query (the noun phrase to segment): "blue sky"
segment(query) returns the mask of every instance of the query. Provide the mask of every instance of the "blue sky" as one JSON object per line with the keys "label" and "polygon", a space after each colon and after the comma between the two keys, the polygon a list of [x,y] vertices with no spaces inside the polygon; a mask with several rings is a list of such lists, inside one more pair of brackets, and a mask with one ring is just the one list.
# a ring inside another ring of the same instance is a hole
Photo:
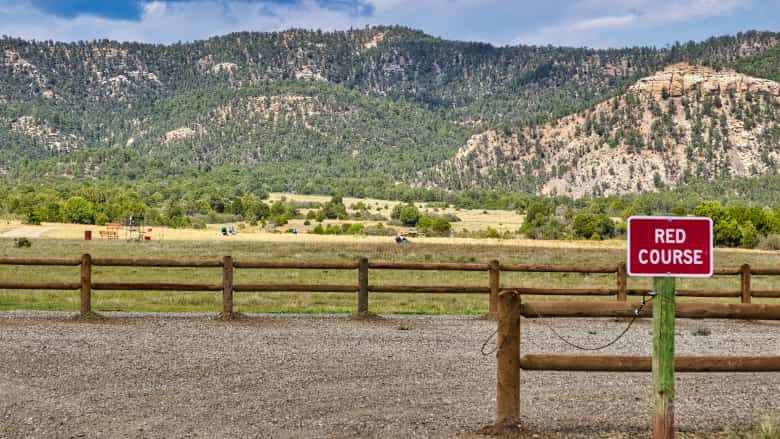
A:
{"label": "blue sky", "polygon": [[780,0],[547,0],[525,1],[493,0],[109,0],[0,0],[0,33],[24,38],[66,40],[112,39],[164,43],[200,39],[236,31],[275,31],[293,27],[328,30],[338,30],[382,24],[400,24],[410,26],[443,38],[488,42],[496,45],[521,44],[614,47],[641,45],[662,46],[678,41],[701,40],[711,36],[729,34],[751,29],[780,31]]}

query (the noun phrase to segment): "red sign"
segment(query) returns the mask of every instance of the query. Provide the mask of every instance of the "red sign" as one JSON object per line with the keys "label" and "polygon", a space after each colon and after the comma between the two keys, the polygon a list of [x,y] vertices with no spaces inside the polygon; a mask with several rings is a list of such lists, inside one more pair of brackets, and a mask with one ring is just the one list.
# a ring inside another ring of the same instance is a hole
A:
{"label": "red sign", "polygon": [[633,216],[628,218],[627,273],[631,276],[710,277],[713,273],[714,260],[713,255],[713,227],[711,218],[701,217],[651,217]]}

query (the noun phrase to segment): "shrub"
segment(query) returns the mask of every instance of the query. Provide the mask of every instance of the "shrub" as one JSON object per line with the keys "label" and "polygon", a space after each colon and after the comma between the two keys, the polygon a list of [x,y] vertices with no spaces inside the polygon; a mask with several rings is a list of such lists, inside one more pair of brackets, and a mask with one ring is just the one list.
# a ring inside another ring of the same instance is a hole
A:
{"label": "shrub", "polygon": [[192,228],[195,229],[204,229],[208,228],[206,223],[203,219],[197,218],[192,220]]}
{"label": "shrub", "polygon": [[33,225],[40,225],[42,221],[42,217],[40,211],[36,210],[31,210],[31,211],[27,213],[23,222],[26,224]]}
{"label": "shrub", "polygon": [[[405,205],[397,205],[390,217],[401,221],[403,225],[410,226],[415,226],[419,220],[421,215],[419,209],[412,204]],[[393,215],[396,214],[396,209],[398,210],[397,217]]]}
{"label": "shrub", "polygon": [[363,224],[355,223],[356,224],[351,224],[347,230],[348,235],[355,235],[362,234],[364,231],[364,226]]}
{"label": "shrub", "polygon": [[94,204],[81,197],[72,197],[66,201],[64,208],[64,219],[68,222],[82,224],[94,224],[95,210]]}
{"label": "shrub", "polygon": [[450,234],[451,228],[451,224],[447,219],[443,218],[439,218],[434,220],[431,226],[431,231],[435,234],[441,236],[445,236]]}
{"label": "shrub", "polygon": [[584,212],[575,216],[572,226],[573,231],[577,237],[586,239],[599,240],[605,238],[614,236],[615,230],[614,222],[605,214],[596,214],[588,212]]}
{"label": "shrub", "polygon": [[742,248],[750,249],[755,248],[758,243],[758,233],[755,227],[752,222],[748,221],[746,224],[740,227],[741,237],[741,242],[740,244]]}
{"label": "shrub", "polygon": [[15,238],[14,241],[14,246],[17,248],[30,248],[32,244],[31,240],[27,238],[23,237],[19,237],[21,238]]}
{"label": "shrub", "polygon": [[488,227],[485,232],[485,236],[488,238],[497,238],[495,239],[501,238],[501,235],[499,231],[491,227]]}

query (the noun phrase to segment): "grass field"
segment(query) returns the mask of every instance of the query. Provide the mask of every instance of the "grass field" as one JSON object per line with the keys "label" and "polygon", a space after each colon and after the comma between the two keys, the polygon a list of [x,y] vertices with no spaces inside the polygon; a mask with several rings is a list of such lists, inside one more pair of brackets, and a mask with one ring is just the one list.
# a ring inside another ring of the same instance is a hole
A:
{"label": "grass field", "polygon": [[[406,245],[398,245],[389,237],[322,236],[263,233],[241,234],[228,238],[219,238],[214,230],[164,230],[164,239],[147,242],[128,242],[124,240],[102,240],[84,241],[80,239],[86,226],[46,224],[40,230],[45,230],[29,249],[16,249],[11,238],[0,238],[0,256],[77,257],[85,252],[100,257],[216,259],[228,254],[236,259],[304,261],[353,261],[362,256],[379,261],[457,262],[487,262],[495,258],[505,263],[564,264],[594,265],[615,264],[624,259],[624,243],[620,241],[588,242],[571,241],[485,240],[450,238],[425,238]],[[137,292],[93,292],[93,303],[96,310],[154,311],[218,311],[221,307],[220,293]],[[236,293],[236,311],[248,312],[348,313],[355,312],[355,294],[267,293]],[[481,314],[487,312],[487,295],[371,294],[370,310],[379,313],[422,313]],[[221,282],[221,269],[175,269],[94,267],[93,282],[196,282],[217,283]],[[236,270],[235,283],[263,282],[357,284],[357,271],[319,270]],[[488,285],[487,273],[370,270],[370,283],[418,285]],[[615,287],[615,274],[502,273],[501,282],[504,287]],[[77,292],[1,291],[0,309],[78,310]],[[20,281],[78,281],[78,267],[28,267],[0,266],[0,279]],[[780,253],[729,249],[717,249],[716,267],[734,267],[746,262],[758,267],[776,267],[780,262]],[[680,280],[678,288],[708,288],[739,289],[739,276],[720,276],[704,280]],[[753,289],[780,289],[780,277],[753,276]],[[629,279],[629,287],[649,287],[649,279]],[[608,297],[602,299],[585,298],[581,300],[612,300]],[[12,230],[14,226],[5,224],[5,231]],[[739,299],[715,299],[735,302]]]}

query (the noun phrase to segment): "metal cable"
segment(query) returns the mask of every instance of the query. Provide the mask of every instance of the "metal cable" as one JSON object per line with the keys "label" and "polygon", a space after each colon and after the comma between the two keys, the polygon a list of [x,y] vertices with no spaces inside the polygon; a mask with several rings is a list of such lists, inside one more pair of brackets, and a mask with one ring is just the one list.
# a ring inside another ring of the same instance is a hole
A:
{"label": "metal cable", "polygon": [[[615,344],[628,332],[638,317],[639,317],[644,306],[655,298],[656,294],[651,291],[649,300],[646,300],[646,295],[643,295],[639,307],[634,310],[633,316],[626,328],[614,339],[605,344],[593,347],[583,346],[570,341],[556,331],[557,330],[544,320],[542,316],[537,311],[537,317],[541,323],[545,326],[560,340],[570,346],[580,350],[589,351],[593,351],[602,350]],[[493,354],[502,347],[498,345],[490,351],[484,351],[487,345],[497,333],[498,328],[487,337],[480,349],[483,356],[487,356]],[[512,314],[518,312],[521,305],[519,302]]]}
{"label": "metal cable", "polygon": [[634,314],[626,328],[614,339],[605,344],[593,347],[579,345],[568,340],[557,332],[557,330],[544,320],[541,315],[537,312],[537,316],[542,324],[546,326],[556,337],[566,344],[579,350],[588,351],[594,351],[606,349],[619,341],[630,329],[640,314],[645,305],[654,299],[655,295],[651,293],[651,296],[649,300],[645,300],[645,296],[643,295],[642,300],[639,307],[634,310]]}

